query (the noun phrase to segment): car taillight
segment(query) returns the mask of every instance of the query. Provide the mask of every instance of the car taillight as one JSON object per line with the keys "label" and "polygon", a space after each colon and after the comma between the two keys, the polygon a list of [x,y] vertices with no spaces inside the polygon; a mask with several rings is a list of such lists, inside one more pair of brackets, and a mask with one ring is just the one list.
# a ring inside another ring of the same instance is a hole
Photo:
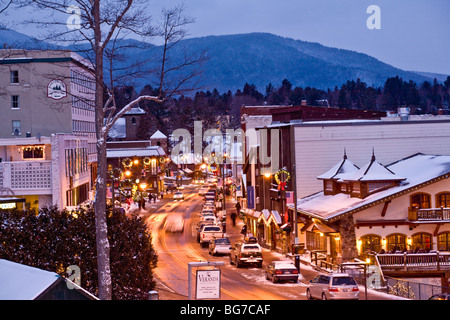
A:
{"label": "car taillight", "polygon": [[356,292],[360,290],[359,289],[358,287],[353,287],[352,291]]}
{"label": "car taillight", "polygon": [[282,274],[282,271],[277,270],[275,273],[276,274]]}
{"label": "car taillight", "polygon": [[298,270],[294,270],[293,269],[292,274],[298,274]]}
{"label": "car taillight", "polygon": [[334,287],[329,287],[328,290],[330,292],[337,292],[340,290],[338,288]]}

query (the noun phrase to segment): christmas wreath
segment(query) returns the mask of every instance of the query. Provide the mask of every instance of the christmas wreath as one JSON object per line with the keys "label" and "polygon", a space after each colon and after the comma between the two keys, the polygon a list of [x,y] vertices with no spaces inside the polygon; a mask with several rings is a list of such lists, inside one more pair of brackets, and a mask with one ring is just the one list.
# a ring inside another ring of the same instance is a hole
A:
{"label": "christmas wreath", "polygon": [[151,159],[149,157],[145,157],[143,160],[143,164],[146,166],[149,166],[151,162]]}
{"label": "christmas wreath", "polygon": [[126,167],[131,167],[133,162],[132,161],[130,158],[125,158],[122,162],[123,166]]}
{"label": "christmas wreath", "polygon": [[[276,172],[274,176],[275,180],[278,185],[278,190],[285,190],[286,184],[286,182],[290,180],[290,174],[287,170],[283,168]],[[280,179],[280,175],[282,174],[284,173],[286,178],[283,180]]]}

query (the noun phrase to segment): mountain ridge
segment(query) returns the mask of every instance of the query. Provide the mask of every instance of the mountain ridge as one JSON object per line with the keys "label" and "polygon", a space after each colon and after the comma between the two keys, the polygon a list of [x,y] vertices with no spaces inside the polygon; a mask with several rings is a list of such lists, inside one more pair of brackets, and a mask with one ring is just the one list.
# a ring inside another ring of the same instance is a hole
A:
{"label": "mountain ridge", "polygon": [[[269,84],[277,86],[286,78],[295,86],[308,87],[314,87],[318,89],[332,89],[340,86],[348,81],[360,79],[368,85],[378,87],[382,86],[388,77],[398,76],[407,81],[411,80],[419,84],[425,81],[433,81],[433,73],[410,71],[405,71],[383,62],[374,57],[355,51],[330,47],[314,42],[299,40],[263,32],[256,32],[228,35],[212,35],[183,39],[179,44],[188,51],[197,52],[205,50],[207,59],[204,64],[203,75],[199,85],[206,90],[216,89],[220,92],[234,91],[243,87],[245,83],[254,84],[261,92]],[[38,40],[10,29],[2,29],[0,33],[0,43],[3,47],[14,44],[31,48],[55,48],[55,46]],[[162,47],[137,40],[130,40],[135,44],[142,44],[141,48],[128,51],[130,57],[144,59],[159,54]],[[136,79],[135,87],[142,87],[148,84],[148,79]],[[176,50],[175,55],[175,60],[180,58],[183,50]],[[122,68],[125,62],[118,62]],[[59,46],[58,48],[75,48]]]}

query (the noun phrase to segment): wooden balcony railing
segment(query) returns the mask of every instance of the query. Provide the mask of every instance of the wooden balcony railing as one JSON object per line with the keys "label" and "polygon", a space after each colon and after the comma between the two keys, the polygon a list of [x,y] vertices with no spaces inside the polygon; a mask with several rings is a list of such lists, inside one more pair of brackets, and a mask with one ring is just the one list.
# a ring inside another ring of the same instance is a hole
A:
{"label": "wooden balcony railing", "polygon": [[424,269],[429,269],[438,271],[442,269],[446,269],[450,270],[450,252],[431,251],[428,253],[397,253],[381,254],[377,254],[377,257],[380,267],[384,269],[401,269],[405,271],[411,270]]}
{"label": "wooden balcony railing", "polygon": [[408,217],[410,221],[428,221],[449,220],[450,222],[450,208],[438,208],[420,209],[412,207],[408,209]]}

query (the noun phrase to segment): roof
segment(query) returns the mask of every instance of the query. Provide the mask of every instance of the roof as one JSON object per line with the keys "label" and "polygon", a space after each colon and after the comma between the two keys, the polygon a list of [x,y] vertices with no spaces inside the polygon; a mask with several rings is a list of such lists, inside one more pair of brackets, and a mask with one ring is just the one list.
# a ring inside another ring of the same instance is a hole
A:
{"label": "roof", "polygon": [[125,118],[118,118],[114,124],[113,124],[108,133],[108,137],[113,138],[126,138],[126,123]]}
{"label": "roof", "polygon": [[359,168],[355,165],[348,159],[346,154],[344,152],[344,156],[342,160],[325,173],[316,177],[319,179],[334,179],[338,180],[340,179],[345,180],[346,178],[359,170]]}
{"label": "roof", "polygon": [[33,300],[37,298],[58,281],[62,279],[67,282],[70,282],[76,289],[80,291],[86,296],[92,299],[97,299],[97,298],[85,290],[69,280],[61,277],[56,273],[2,259],[0,259],[0,300]]}
{"label": "roof", "polygon": [[138,157],[142,157],[161,156],[165,156],[165,153],[162,147],[158,146],[149,146],[151,147],[141,148],[123,148],[107,149],[107,158],[117,158]]}
{"label": "roof", "polygon": [[58,274],[51,272],[28,266],[2,259],[0,259],[0,300],[32,300],[36,298],[55,282],[58,280]]}
{"label": "roof", "polygon": [[[450,170],[450,156],[436,155],[427,155],[419,153],[386,166],[390,171],[394,172],[406,178],[398,183],[400,185],[370,195],[363,199],[352,197],[350,195],[341,193],[334,195],[324,195],[323,191],[311,195],[298,200],[297,203],[297,210],[306,215],[330,221],[338,219],[341,215],[362,210],[368,207],[409,192],[417,187],[422,187],[428,184],[433,183],[449,176]],[[293,204],[288,204],[289,208],[293,209]]]}
{"label": "roof", "polygon": [[406,179],[397,175],[391,170],[385,167],[381,163],[377,162],[375,157],[373,154],[371,161],[360,169],[356,171],[351,174],[346,174],[344,180],[357,181],[395,181],[404,180]]}
{"label": "roof", "polygon": [[133,107],[128,111],[123,114],[126,115],[136,115],[145,114],[146,112],[142,109],[139,107],[135,107],[137,106]]}
{"label": "roof", "polygon": [[149,138],[152,139],[165,139],[168,137],[162,133],[162,132],[158,130]]}

